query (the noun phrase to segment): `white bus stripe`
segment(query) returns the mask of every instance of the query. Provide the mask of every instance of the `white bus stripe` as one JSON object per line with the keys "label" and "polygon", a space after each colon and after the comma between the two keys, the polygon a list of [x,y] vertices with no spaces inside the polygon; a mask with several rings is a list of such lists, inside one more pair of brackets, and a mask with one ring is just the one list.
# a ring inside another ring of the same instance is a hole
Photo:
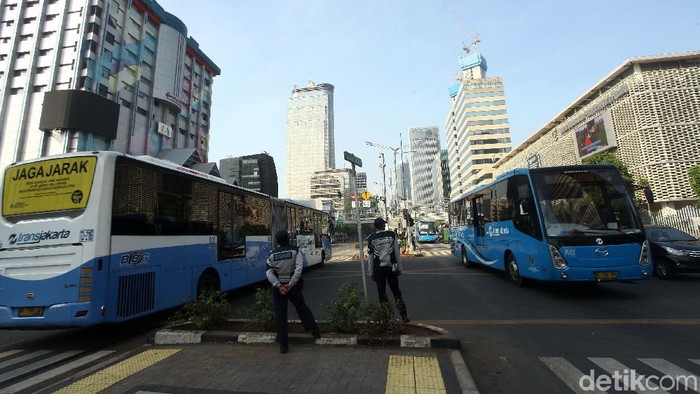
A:
{"label": "white bus stripe", "polygon": [[[607,372],[611,376],[616,372],[621,376],[630,376],[629,374],[632,369],[619,362],[612,358],[590,358],[588,359],[597,365]],[[669,393],[659,389],[658,386],[650,382],[646,382],[640,387],[637,386],[629,388],[629,383],[635,384],[622,378],[622,383],[624,386],[624,390],[636,389],[636,392],[641,393],[651,392],[656,393]]]}
{"label": "white bus stripe", "polygon": [[0,363],[0,369],[12,366],[13,365],[18,364],[36,357],[38,357],[50,352],[50,350],[40,350],[42,351],[37,351],[30,353],[14,358],[8,360],[4,362]]}
{"label": "white bus stripe", "polygon": [[697,392],[700,387],[697,387],[700,380],[698,376],[682,368],[663,359],[653,358],[640,358],[639,360],[668,376],[669,376],[675,379],[678,377],[684,377],[678,382],[685,383],[684,379],[688,379],[689,382],[695,382],[695,387],[687,387],[687,389]]}
{"label": "white bus stripe", "polygon": [[93,362],[114,352],[110,350],[105,351],[100,351],[81,358],[43,373],[24,380],[16,384],[0,390],[0,393],[13,393],[25,390],[35,385],[37,385],[56,376]]}
{"label": "white bus stripe", "polygon": [[70,350],[47,358],[43,358],[38,361],[10,371],[0,375],[0,383],[3,383],[12,379],[20,375],[32,372],[32,371],[37,370],[53,363],[66,359],[75,355],[81,352],[80,350]]}
{"label": "white bus stripe", "polygon": [[553,372],[570,388],[576,393],[604,393],[599,391],[584,391],[580,384],[581,379],[584,375],[583,373],[564,358],[558,357],[540,357],[539,359]]}

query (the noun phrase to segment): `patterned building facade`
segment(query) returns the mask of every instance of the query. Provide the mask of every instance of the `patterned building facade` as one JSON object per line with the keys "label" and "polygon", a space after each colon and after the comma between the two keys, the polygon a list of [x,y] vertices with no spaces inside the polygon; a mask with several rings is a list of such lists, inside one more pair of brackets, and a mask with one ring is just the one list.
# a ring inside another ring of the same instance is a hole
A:
{"label": "patterned building facade", "polygon": [[500,174],[514,168],[578,164],[588,155],[607,150],[613,153],[623,161],[636,181],[648,180],[658,208],[678,209],[697,200],[689,185],[688,169],[700,164],[700,51],[695,52],[630,58],[626,60],[569,106],[499,161],[495,166],[495,173]]}
{"label": "patterned building facade", "polygon": [[458,58],[462,72],[459,82],[449,89],[452,105],[445,124],[445,131],[449,161],[449,166],[451,193],[450,199],[455,200],[483,182],[488,182],[493,178],[492,165],[512,148],[503,82],[500,77],[486,77],[487,66],[486,59],[478,52]]}
{"label": "patterned building facade", "polygon": [[308,86],[302,88],[294,87],[288,103],[287,124],[287,158],[286,163],[287,197],[296,200],[308,201],[311,197],[311,178],[314,173],[335,168],[334,122],[333,101],[334,86],[326,83],[316,84],[310,80]]}
{"label": "patterned building facade", "polygon": [[74,151],[91,150],[113,150],[131,154],[156,156],[162,151],[192,148],[196,150],[200,162],[208,161],[209,130],[213,79],[221,70],[200,50],[196,41],[188,36],[185,24],[153,0],[10,0],[2,2],[0,32],[0,168],[14,161]]}

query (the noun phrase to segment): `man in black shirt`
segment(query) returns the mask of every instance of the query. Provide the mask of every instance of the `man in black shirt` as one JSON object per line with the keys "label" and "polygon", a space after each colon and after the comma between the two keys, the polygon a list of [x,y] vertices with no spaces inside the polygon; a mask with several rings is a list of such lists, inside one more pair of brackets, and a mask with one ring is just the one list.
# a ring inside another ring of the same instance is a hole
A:
{"label": "man in black shirt", "polygon": [[377,231],[367,238],[368,250],[368,269],[371,279],[376,282],[379,300],[384,303],[388,303],[388,298],[386,290],[386,284],[388,283],[394,297],[399,312],[404,323],[409,321],[405,305],[399,285],[398,276],[401,276],[402,266],[399,248],[395,232],[384,230],[386,222],[383,218],[378,218],[374,220],[374,225]]}

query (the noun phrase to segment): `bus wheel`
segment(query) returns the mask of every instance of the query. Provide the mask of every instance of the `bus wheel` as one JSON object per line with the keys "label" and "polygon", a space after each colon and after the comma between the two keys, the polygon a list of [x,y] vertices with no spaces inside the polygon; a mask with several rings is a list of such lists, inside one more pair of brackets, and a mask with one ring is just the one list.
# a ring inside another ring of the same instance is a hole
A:
{"label": "bus wheel", "polygon": [[468,254],[466,249],[463,245],[462,247],[461,250],[461,257],[463,266],[467,268],[472,268],[474,265],[470,262],[468,258]]}
{"label": "bus wheel", "polygon": [[521,276],[515,256],[509,253],[506,262],[506,275],[510,282],[519,287],[524,285],[524,278]]}
{"label": "bus wheel", "polygon": [[214,293],[220,290],[219,278],[217,274],[211,271],[205,271],[200,277],[197,287],[197,297],[199,298],[202,294],[207,293]]}

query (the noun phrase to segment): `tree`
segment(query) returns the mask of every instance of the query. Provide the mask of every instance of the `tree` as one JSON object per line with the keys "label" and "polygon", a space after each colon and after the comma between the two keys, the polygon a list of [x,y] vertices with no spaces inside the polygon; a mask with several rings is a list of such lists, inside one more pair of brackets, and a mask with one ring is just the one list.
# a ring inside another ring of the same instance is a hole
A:
{"label": "tree", "polygon": [[583,159],[581,164],[600,164],[602,163],[611,164],[618,168],[624,181],[629,185],[634,185],[634,180],[629,171],[625,163],[621,159],[611,152],[610,151],[596,153]]}
{"label": "tree", "polygon": [[688,172],[689,176],[689,182],[692,190],[696,195],[696,196],[700,197],[700,165],[696,165],[698,166],[691,167]]}

